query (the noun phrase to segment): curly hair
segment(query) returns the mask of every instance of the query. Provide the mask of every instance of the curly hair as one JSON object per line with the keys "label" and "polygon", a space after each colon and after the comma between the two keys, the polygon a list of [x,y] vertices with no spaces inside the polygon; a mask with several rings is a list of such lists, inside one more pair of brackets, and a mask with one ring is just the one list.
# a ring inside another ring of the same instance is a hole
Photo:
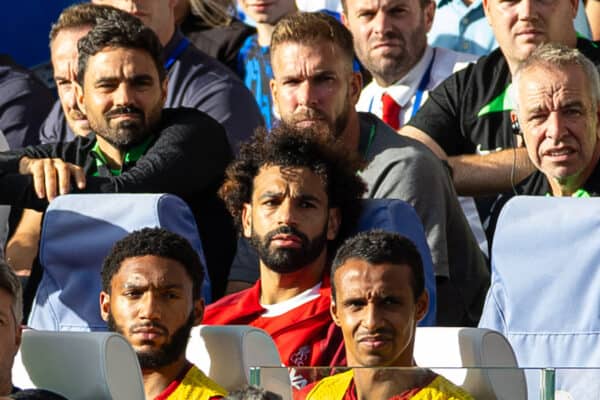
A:
{"label": "curly hair", "polygon": [[353,229],[360,210],[360,199],[367,186],[356,173],[365,165],[359,156],[349,151],[343,142],[327,135],[323,135],[311,129],[300,129],[282,123],[269,133],[263,128],[259,128],[251,141],[242,144],[238,158],[227,167],[226,179],[219,193],[236,222],[238,229],[242,229],[241,216],[243,205],[251,202],[254,178],[259,174],[261,167],[268,166],[293,167],[307,167],[324,182],[330,208],[340,208],[342,217],[339,237]]}
{"label": "curly hair", "polygon": [[405,265],[410,268],[412,277],[411,284],[415,301],[425,291],[425,280],[422,259],[418,250],[411,240],[399,234],[380,230],[372,230],[361,232],[354,236],[347,239],[339,248],[333,260],[330,273],[331,275],[331,292],[332,298],[335,302],[335,290],[334,277],[336,270],[346,263],[346,261],[353,258],[365,261],[370,264],[375,265],[388,263],[395,265]]}
{"label": "curly hair", "polygon": [[198,255],[187,240],[179,235],[161,228],[145,228],[133,232],[116,242],[104,260],[101,273],[103,291],[110,294],[112,278],[119,270],[125,259],[150,255],[174,260],[182,264],[192,281],[194,301],[201,296],[201,289],[204,276],[204,269]]}
{"label": "curly hair", "polygon": [[85,72],[89,58],[102,51],[106,48],[122,48],[137,49],[145,51],[150,55],[158,71],[159,80],[163,82],[166,77],[166,71],[163,64],[162,57],[162,46],[157,36],[152,29],[147,27],[136,17],[128,13],[118,9],[110,7],[106,9],[105,15],[97,19],[95,25],[87,35],[81,38],[78,42],[78,67],[77,80],[79,84],[83,86]]}

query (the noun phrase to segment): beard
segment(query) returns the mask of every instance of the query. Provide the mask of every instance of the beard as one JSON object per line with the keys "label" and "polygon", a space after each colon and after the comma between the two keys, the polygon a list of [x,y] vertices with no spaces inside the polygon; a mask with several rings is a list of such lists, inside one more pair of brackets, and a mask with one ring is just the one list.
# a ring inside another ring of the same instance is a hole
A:
{"label": "beard", "polygon": [[[327,227],[316,237],[311,241],[306,235],[294,228],[289,226],[283,226],[279,228],[269,232],[265,236],[261,237],[252,230],[252,234],[250,238],[250,242],[256,249],[260,259],[266,267],[273,271],[281,274],[292,273],[308,265],[318,258],[327,244]],[[301,240],[301,244],[300,248],[278,248],[272,249],[270,246],[273,237],[280,234],[289,234],[297,236]]]}
{"label": "beard", "polygon": [[[137,356],[142,370],[146,369],[153,370],[170,365],[177,361],[185,353],[190,333],[195,321],[193,310],[186,322],[174,332],[169,341],[163,344],[157,349],[146,351],[136,351]],[[109,330],[120,334],[126,337],[123,327],[117,325],[111,313],[109,313],[107,323]],[[168,329],[159,323],[151,323],[133,325],[128,329],[131,330],[141,327],[151,327],[162,330],[168,334]],[[153,344],[149,340],[146,344]]]}
{"label": "beard", "polygon": [[369,51],[373,45],[371,42],[375,42],[381,40],[380,38],[374,38],[368,43],[361,45],[355,40],[355,47],[357,52],[357,56],[363,65],[373,76],[378,83],[387,86],[391,85],[404,77],[419,61],[423,55],[427,45],[426,36],[427,34],[425,26],[424,15],[421,15],[421,25],[406,36],[398,32],[389,32],[385,34],[385,40],[393,40],[398,43],[398,47],[392,52],[385,54],[374,55]]}
{"label": "beard", "polygon": [[305,107],[303,110],[293,114],[289,121],[284,121],[295,126],[303,121],[310,120],[316,121],[312,127],[318,134],[333,135],[334,138],[338,138],[342,136],[348,124],[351,106],[348,96],[346,94],[342,111],[333,121],[323,112],[315,108]]}
{"label": "beard", "polygon": [[[149,113],[147,119],[144,111],[134,106],[121,106],[113,109],[105,113],[102,117],[102,123],[89,119],[90,125],[93,131],[111,145],[116,148],[122,151],[127,150],[140,143],[152,134],[160,118],[162,106],[153,108]],[[113,124],[113,118],[125,114],[130,114],[138,116],[138,118],[117,122]]]}

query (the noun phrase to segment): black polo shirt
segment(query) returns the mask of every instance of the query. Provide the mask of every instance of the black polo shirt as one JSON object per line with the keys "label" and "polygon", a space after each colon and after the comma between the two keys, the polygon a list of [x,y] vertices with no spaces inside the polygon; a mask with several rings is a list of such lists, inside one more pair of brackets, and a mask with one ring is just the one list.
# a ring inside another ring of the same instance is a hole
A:
{"label": "black polo shirt", "polygon": [[[465,154],[482,154],[508,148],[516,147],[516,142],[511,127],[510,112],[513,108],[508,91],[511,80],[511,75],[507,62],[499,48],[481,59],[452,75],[436,88],[429,92],[429,98],[408,124],[417,128],[431,136],[444,150],[450,156]],[[579,38],[576,47],[596,65],[600,65],[600,49],[597,44],[584,39]]]}

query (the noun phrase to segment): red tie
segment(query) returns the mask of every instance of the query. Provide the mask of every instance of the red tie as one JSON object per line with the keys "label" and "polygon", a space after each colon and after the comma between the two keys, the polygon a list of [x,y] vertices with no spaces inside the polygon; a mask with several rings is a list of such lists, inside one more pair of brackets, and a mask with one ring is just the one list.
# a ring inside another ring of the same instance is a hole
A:
{"label": "red tie", "polygon": [[396,130],[400,129],[400,118],[401,106],[395,102],[393,98],[386,93],[382,95],[382,120]]}

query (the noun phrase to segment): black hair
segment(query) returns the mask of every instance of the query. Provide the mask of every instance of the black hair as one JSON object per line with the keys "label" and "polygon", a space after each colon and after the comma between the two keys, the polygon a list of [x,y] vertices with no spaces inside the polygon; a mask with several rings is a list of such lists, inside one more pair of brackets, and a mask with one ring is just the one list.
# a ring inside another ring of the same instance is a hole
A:
{"label": "black hair", "polygon": [[124,260],[129,258],[150,255],[157,256],[177,261],[182,264],[192,281],[193,285],[193,300],[200,298],[202,284],[204,277],[204,270],[198,255],[187,240],[179,235],[161,228],[144,228],[129,234],[115,243],[110,252],[104,260],[101,273],[103,291],[110,294],[111,290],[111,281],[113,277],[119,270]]}
{"label": "black hair", "polygon": [[162,55],[162,46],[157,36],[152,29],[147,27],[136,17],[126,12],[110,7],[101,18],[97,18],[95,26],[83,37],[78,42],[78,70],[77,79],[79,84],[83,86],[85,72],[89,58],[102,51],[107,48],[121,48],[138,49],[146,51],[151,57],[157,69],[160,81],[163,82],[166,77],[166,71],[163,64]]}
{"label": "black hair", "polygon": [[244,203],[251,203],[253,188],[253,181],[263,166],[306,167],[318,176],[324,184],[328,198],[329,208],[340,208],[342,219],[339,237],[353,228],[360,211],[360,199],[367,187],[357,173],[363,165],[362,160],[347,149],[343,142],[328,135],[321,134],[311,129],[301,129],[282,123],[268,134],[265,129],[259,128],[251,141],[242,144],[238,158],[226,169],[226,180],[220,190],[220,194],[241,231],[241,214]]}
{"label": "black hair", "polygon": [[372,230],[361,232],[354,236],[347,239],[339,248],[332,263],[331,270],[331,289],[332,297],[335,301],[335,282],[334,277],[336,270],[346,263],[350,259],[356,259],[363,260],[373,265],[387,263],[395,265],[405,265],[409,267],[411,271],[411,285],[415,301],[421,296],[425,289],[425,280],[422,259],[418,250],[411,240],[399,234],[380,230]]}

